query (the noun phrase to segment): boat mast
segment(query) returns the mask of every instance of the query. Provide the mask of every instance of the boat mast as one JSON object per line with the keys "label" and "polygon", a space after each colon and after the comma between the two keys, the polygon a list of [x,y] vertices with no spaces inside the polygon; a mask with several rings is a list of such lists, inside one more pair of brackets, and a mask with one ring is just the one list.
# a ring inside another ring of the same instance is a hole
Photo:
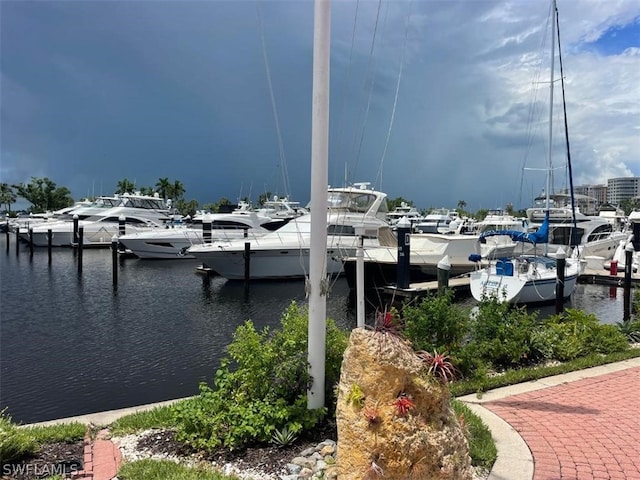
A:
{"label": "boat mast", "polygon": [[554,77],[555,55],[555,47],[556,37],[555,24],[556,4],[555,0],[552,0],[552,15],[551,28],[552,32],[551,53],[550,80],[549,120],[548,151],[548,166],[546,190],[546,209],[549,210],[550,206],[550,190],[553,184],[553,161],[552,157],[553,139],[553,113],[554,91]]}
{"label": "boat mast", "polygon": [[559,23],[557,8],[554,1],[554,8],[556,24],[555,27],[557,32],[559,65],[560,69],[560,74],[564,120],[565,141],[567,154],[567,159],[569,182],[572,211],[573,228],[571,234],[570,245],[575,248],[578,245],[577,236],[577,230],[576,209],[573,183],[569,136],[568,131],[568,125],[566,107],[566,100],[564,84],[564,75],[561,51],[561,47]]}
{"label": "boat mast", "polygon": [[[548,169],[546,181],[546,207],[547,215],[549,215],[550,205],[551,186],[553,185],[553,161],[552,157],[553,143],[553,112],[554,90],[554,77],[555,51],[556,33],[555,29],[556,1],[552,0],[551,13],[551,28],[552,32],[551,51],[550,82],[549,118],[548,151]],[[545,255],[548,255],[548,243],[545,243]]]}

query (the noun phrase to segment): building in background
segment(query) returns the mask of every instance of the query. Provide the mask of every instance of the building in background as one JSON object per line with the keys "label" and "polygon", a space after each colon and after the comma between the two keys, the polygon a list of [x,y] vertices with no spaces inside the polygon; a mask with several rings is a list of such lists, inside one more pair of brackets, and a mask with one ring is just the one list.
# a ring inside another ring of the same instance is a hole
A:
{"label": "building in background", "polygon": [[640,196],[640,177],[621,177],[617,178],[608,179],[607,188],[607,203],[614,205],[619,205],[623,200],[630,199]]}

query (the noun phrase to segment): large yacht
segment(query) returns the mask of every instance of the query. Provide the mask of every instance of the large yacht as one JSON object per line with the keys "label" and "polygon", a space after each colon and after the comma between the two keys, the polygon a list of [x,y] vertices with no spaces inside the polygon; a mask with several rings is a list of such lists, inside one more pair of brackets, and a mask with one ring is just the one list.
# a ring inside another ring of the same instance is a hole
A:
{"label": "large yacht", "polygon": [[[327,215],[327,274],[341,274],[343,266],[341,257],[355,253],[357,239],[355,226],[377,228],[388,225],[386,218],[387,211],[386,194],[369,188],[367,183],[359,183],[349,187],[337,188],[328,188],[328,208],[326,212],[312,212],[293,219],[280,229],[250,241],[250,279],[276,279],[305,277],[309,271],[309,256],[311,229],[311,215]],[[192,246],[188,251],[210,268],[227,279],[237,280],[245,278],[245,245],[246,239],[234,241]],[[365,245],[378,245],[378,237],[368,237],[364,239]]]}

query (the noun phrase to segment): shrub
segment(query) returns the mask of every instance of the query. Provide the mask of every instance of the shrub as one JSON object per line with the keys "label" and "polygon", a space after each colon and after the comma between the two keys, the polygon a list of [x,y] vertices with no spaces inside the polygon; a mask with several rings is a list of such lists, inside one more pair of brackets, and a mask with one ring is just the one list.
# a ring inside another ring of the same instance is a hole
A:
{"label": "shrub", "polygon": [[0,463],[6,463],[14,461],[33,454],[36,450],[37,446],[36,440],[24,429],[18,428],[17,424],[13,423],[11,418],[6,412],[4,408],[0,413]]}
{"label": "shrub", "polygon": [[567,309],[564,313],[551,316],[543,322],[542,331],[538,332],[535,339],[535,348],[544,353],[545,357],[563,361],[570,360],[593,353],[606,354],[626,350],[628,346],[628,339],[613,325],[601,324],[596,316],[579,310]]}
{"label": "shrub", "polygon": [[[298,307],[294,302],[284,312],[281,321],[281,329],[272,333],[266,328],[258,332],[251,321],[239,326],[233,336],[233,341],[227,348],[229,356],[223,359],[216,373],[213,388],[202,382],[199,396],[175,406],[178,438],[197,448],[212,449],[220,446],[238,448],[251,442],[270,442],[276,431],[286,429],[296,435],[315,426],[329,409],[307,410],[307,389],[313,380],[308,373],[307,354],[308,316],[306,310]],[[347,344],[347,333],[338,329],[333,321],[327,320],[326,376],[327,396],[331,408],[333,384],[339,380],[342,356]]]}
{"label": "shrub", "polygon": [[402,311],[405,325],[404,333],[411,342],[414,350],[424,350],[430,352],[436,350],[449,352],[453,355],[459,350],[468,332],[469,320],[468,316],[463,309],[453,303],[453,290],[447,289],[441,294],[428,295],[416,306],[405,306]]}
{"label": "shrub", "polygon": [[537,313],[528,314],[524,307],[511,306],[506,302],[499,303],[495,298],[488,298],[479,303],[476,313],[471,323],[471,341],[475,343],[472,348],[480,359],[487,361],[497,367],[509,367],[527,364],[534,360],[535,354],[531,347],[532,333],[536,324]]}

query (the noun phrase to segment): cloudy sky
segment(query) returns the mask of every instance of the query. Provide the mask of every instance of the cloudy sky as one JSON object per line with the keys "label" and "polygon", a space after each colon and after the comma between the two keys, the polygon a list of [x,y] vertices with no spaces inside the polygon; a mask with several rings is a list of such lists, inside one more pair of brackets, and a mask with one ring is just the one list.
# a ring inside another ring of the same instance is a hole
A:
{"label": "cloudy sky", "polygon": [[[13,184],[44,176],[71,190],[74,198],[113,192],[118,181],[127,178],[140,186],[153,186],[161,176],[184,182],[187,198],[208,204],[224,196],[232,200],[269,191],[307,203],[310,190],[310,170],[313,1],[171,1],[0,1],[1,68],[0,77],[0,181]],[[332,2],[329,183],[335,185],[366,180],[390,195],[411,200],[420,208],[454,207],[463,199],[470,211],[512,204],[525,209],[546,184],[543,170],[548,164],[549,79],[551,35],[548,22],[550,3],[546,0],[382,0],[345,0]],[[600,184],[613,177],[640,176],[640,3],[636,0],[558,0],[569,132],[574,184]],[[557,189],[566,186],[564,134],[561,105],[554,106],[554,182]],[[561,82],[555,82],[554,97],[561,99]]]}

